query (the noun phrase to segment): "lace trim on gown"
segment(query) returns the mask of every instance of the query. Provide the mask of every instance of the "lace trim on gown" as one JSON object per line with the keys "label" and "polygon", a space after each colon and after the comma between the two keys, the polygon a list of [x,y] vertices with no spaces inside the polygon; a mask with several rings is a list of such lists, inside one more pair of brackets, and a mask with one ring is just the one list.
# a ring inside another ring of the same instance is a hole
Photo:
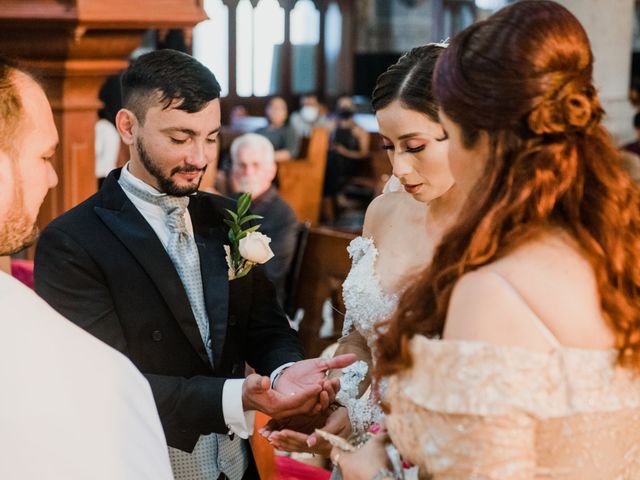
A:
{"label": "lace trim on gown", "polygon": [[509,413],[515,409],[526,412],[538,418],[562,417],[578,413],[610,411],[640,406],[640,388],[629,389],[638,380],[632,371],[614,366],[617,355],[616,350],[593,350],[561,347],[551,352],[537,352],[522,348],[501,346],[481,342],[432,340],[422,336],[415,336],[411,341],[411,349],[417,366],[404,372],[393,380],[409,400],[422,407],[439,412],[481,415],[499,415]]}
{"label": "lace trim on gown", "polygon": [[[372,239],[360,236],[352,240],[347,249],[352,261],[352,266],[343,286],[343,294],[346,310],[342,335],[347,335],[352,328],[356,328],[367,341],[369,348],[373,348],[376,337],[374,327],[377,323],[388,317],[394,310],[397,304],[397,295],[389,295],[383,291],[378,277],[375,271],[375,262],[378,256],[378,251]],[[341,380],[341,389],[338,400],[348,408],[353,431],[360,433],[367,430],[372,423],[381,419],[383,414],[379,406],[374,403],[367,394],[357,399],[358,387],[367,374],[367,367],[365,362],[357,362],[343,370],[343,376]]]}
{"label": "lace trim on gown", "polygon": [[343,284],[343,294],[346,310],[342,334],[347,335],[353,326],[366,338],[370,347],[375,343],[375,336],[374,327],[377,323],[386,318],[393,312],[397,304],[398,298],[396,294],[389,295],[383,291],[378,277],[375,271],[375,262],[379,254],[377,249],[372,239],[360,236],[352,240],[347,249],[352,262],[352,266],[348,275]]}
{"label": "lace trim on gown", "polygon": [[615,364],[617,352],[613,350],[593,350],[559,347],[549,353],[472,341],[431,340],[417,335],[411,341],[413,367],[389,379],[386,399],[391,409],[386,421],[391,438],[404,457],[419,467],[420,479],[455,480],[467,479],[486,480],[602,480],[606,479],[631,480],[640,478],[640,376]]}

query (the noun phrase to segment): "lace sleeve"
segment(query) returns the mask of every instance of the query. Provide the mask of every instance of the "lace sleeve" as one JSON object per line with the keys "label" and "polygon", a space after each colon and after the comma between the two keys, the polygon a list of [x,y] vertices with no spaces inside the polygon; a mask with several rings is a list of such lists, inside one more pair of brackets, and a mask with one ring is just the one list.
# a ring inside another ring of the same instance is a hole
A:
{"label": "lace sleeve", "polygon": [[[390,378],[385,399],[390,409],[386,422],[391,438],[406,459],[437,480],[470,479],[487,480],[549,478],[577,479],[592,478],[637,478],[637,426],[640,415],[640,385],[633,372],[615,365],[617,351],[564,348],[543,352],[473,341],[436,341],[417,335],[411,341],[412,367]],[[603,454],[599,452],[608,445],[615,446]]]}
{"label": "lace sleeve", "polygon": [[347,408],[349,419],[351,423],[353,433],[361,433],[366,432],[369,427],[382,412],[373,404],[368,395],[368,391],[360,397],[359,392],[359,388],[368,371],[368,365],[363,361],[358,361],[353,364],[343,369],[343,373],[340,382],[340,390],[336,397],[336,401]]}
{"label": "lace sleeve", "polygon": [[378,422],[383,418],[383,413],[379,406],[372,401],[369,395],[366,395],[358,399],[349,399],[347,406],[348,414],[352,429],[352,434],[360,434],[366,432],[373,423]]}
{"label": "lace sleeve", "polygon": [[365,377],[368,371],[368,364],[360,360],[347,367],[342,370],[342,375],[340,379],[340,390],[336,396],[336,400],[341,404],[345,406],[347,405],[349,400],[359,397],[358,392],[360,384]]}
{"label": "lace sleeve", "polygon": [[[410,452],[410,460],[419,465],[431,474],[433,480],[449,480],[467,478],[479,480],[532,480],[536,474],[535,431],[535,420],[523,413],[519,415],[489,417],[443,414],[434,412],[422,411],[415,418],[420,420],[410,423],[402,422],[398,423],[393,415],[389,416],[386,421],[394,442],[402,452]],[[415,435],[416,430],[424,433],[419,436]]]}
{"label": "lace sleeve", "polygon": [[539,418],[536,414],[546,406],[562,403],[562,390],[556,395],[550,394],[558,385],[560,378],[553,369],[554,357],[545,355],[530,355],[525,352],[511,352],[513,356],[502,355],[492,347],[479,344],[457,344],[413,338],[412,352],[416,361],[415,367],[389,382],[386,398],[392,410],[385,420],[393,441],[409,460],[429,472],[434,480],[449,480],[467,478],[482,480],[505,479],[516,480],[533,479],[536,474],[536,453],[535,436]]}
{"label": "lace sleeve", "polygon": [[[358,265],[369,252],[376,257],[377,251],[375,248],[371,239],[360,236],[353,239],[347,248],[347,251],[352,262],[352,265],[349,273],[343,285],[343,295],[348,296],[348,295],[344,290],[346,285],[350,283],[349,281],[357,281],[353,277],[358,275],[356,272]],[[350,312],[348,308],[344,320],[342,334],[344,336],[348,335],[354,324],[354,312]]]}

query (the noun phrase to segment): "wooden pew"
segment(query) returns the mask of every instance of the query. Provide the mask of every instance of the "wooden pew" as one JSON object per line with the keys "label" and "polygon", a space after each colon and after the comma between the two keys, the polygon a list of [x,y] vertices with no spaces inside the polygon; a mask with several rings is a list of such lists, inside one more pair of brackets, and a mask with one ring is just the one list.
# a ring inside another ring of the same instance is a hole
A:
{"label": "wooden pew", "polygon": [[[342,298],[342,284],[350,269],[351,263],[347,251],[347,246],[356,235],[327,228],[322,227],[311,229],[302,263],[298,293],[295,303],[296,307],[304,310],[304,317],[300,325],[299,335],[308,358],[316,357],[329,345],[337,340],[341,334],[344,314],[344,304]],[[325,338],[319,338],[319,332],[323,321],[322,316],[322,308],[326,299],[331,299],[333,308],[334,326],[332,336]]]}
{"label": "wooden pew", "polygon": [[299,159],[278,163],[278,178],[280,194],[295,212],[298,221],[303,222],[308,219],[314,227],[319,224],[323,184],[329,145],[329,133],[327,129],[319,128],[313,130],[308,143],[305,156]]}

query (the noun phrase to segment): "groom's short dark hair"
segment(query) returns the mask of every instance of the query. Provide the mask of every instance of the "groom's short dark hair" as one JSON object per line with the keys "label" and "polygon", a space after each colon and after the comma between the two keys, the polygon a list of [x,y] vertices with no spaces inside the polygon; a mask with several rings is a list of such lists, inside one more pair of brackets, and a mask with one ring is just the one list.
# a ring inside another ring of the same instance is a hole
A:
{"label": "groom's short dark hair", "polygon": [[220,97],[220,86],[212,72],[206,67],[190,55],[175,50],[165,49],[145,54],[136,59],[122,75],[122,91],[123,107],[133,112],[140,123],[144,123],[147,111],[151,104],[158,102],[162,103],[164,109],[171,107],[191,113],[199,112],[211,101]]}

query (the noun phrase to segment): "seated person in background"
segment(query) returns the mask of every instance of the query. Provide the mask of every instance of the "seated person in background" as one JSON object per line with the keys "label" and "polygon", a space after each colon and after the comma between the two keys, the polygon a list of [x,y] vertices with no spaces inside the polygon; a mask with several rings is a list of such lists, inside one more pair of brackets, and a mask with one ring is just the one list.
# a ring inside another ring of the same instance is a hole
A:
{"label": "seated person in background", "polygon": [[99,118],[95,125],[95,172],[98,183],[98,188],[100,188],[104,180],[112,169],[116,168],[121,145],[121,141],[120,136],[114,124],[105,116],[103,108],[98,113]]}
{"label": "seated person in background", "polygon": [[345,96],[338,100],[334,124],[331,132],[330,159],[333,157],[341,163],[340,172],[343,176],[351,176],[357,173],[356,164],[349,160],[360,160],[368,158],[370,152],[369,149],[370,140],[369,133],[354,122],[354,117],[356,110],[351,97]]}
{"label": "seated person in background", "polygon": [[300,152],[301,137],[291,125],[287,123],[288,111],[287,105],[282,97],[275,96],[271,98],[267,104],[265,112],[267,118],[269,122],[268,126],[259,129],[254,132],[267,138],[271,143],[275,151],[275,161],[285,161],[297,158]]}
{"label": "seated person in background", "polygon": [[103,107],[98,112],[98,120],[95,126],[95,170],[99,188],[101,187],[104,180],[111,171],[117,167],[119,157],[121,148],[121,141],[120,136],[115,126],[115,117],[122,105],[121,99],[120,74],[109,76],[102,86],[99,92],[99,98],[103,103]]}
{"label": "seated person in background", "polygon": [[277,171],[273,148],[270,142],[261,135],[248,133],[236,138],[231,146],[231,186],[233,193],[249,192],[252,196],[252,213],[263,216],[257,223],[261,224],[260,231],[271,238],[270,246],[276,256],[264,265],[268,277],[276,287],[278,299],[282,305],[285,299],[285,282],[295,251],[297,236],[297,220],[293,211],[281,197],[276,189],[272,184]]}
{"label": "seated person in background", "polygon": [[636,134],[636,140],[623,146],[623,150],[633,153],[640,156],[640,111],[634,115],[633,123]]}
{"label": "seated person in background", "polygon": [[326,108],[319,101],[316,95],[312,94],[300,96],[300,110],[292,113],[290,123],[300,136],[305,137],[309,137],[313,128],[329,128],[329,122],[326,115]]}
{"label": "seated person in background", "polygon": [[363,160],[369,157],[369,148],[370,140],[369,133],[353,121],[356,109],[352,99],[348,96],[343,96],[338,99],[334,122],[332,127],[330,148],[327,159],[323,192],[324,201],[323,209],[325,218],[330,221],[335,217],[336,203],[336,198],[347,182],[349,178],[361,174],[362,166],[358,161]]}
{"label": "seated person in background", "polygon": [[245,119],[248,115],[247,109],[242,105],[235,105],[231,110],[229,116],[229,123],[231,128],[236,130],[240,128],[243,119]]}

